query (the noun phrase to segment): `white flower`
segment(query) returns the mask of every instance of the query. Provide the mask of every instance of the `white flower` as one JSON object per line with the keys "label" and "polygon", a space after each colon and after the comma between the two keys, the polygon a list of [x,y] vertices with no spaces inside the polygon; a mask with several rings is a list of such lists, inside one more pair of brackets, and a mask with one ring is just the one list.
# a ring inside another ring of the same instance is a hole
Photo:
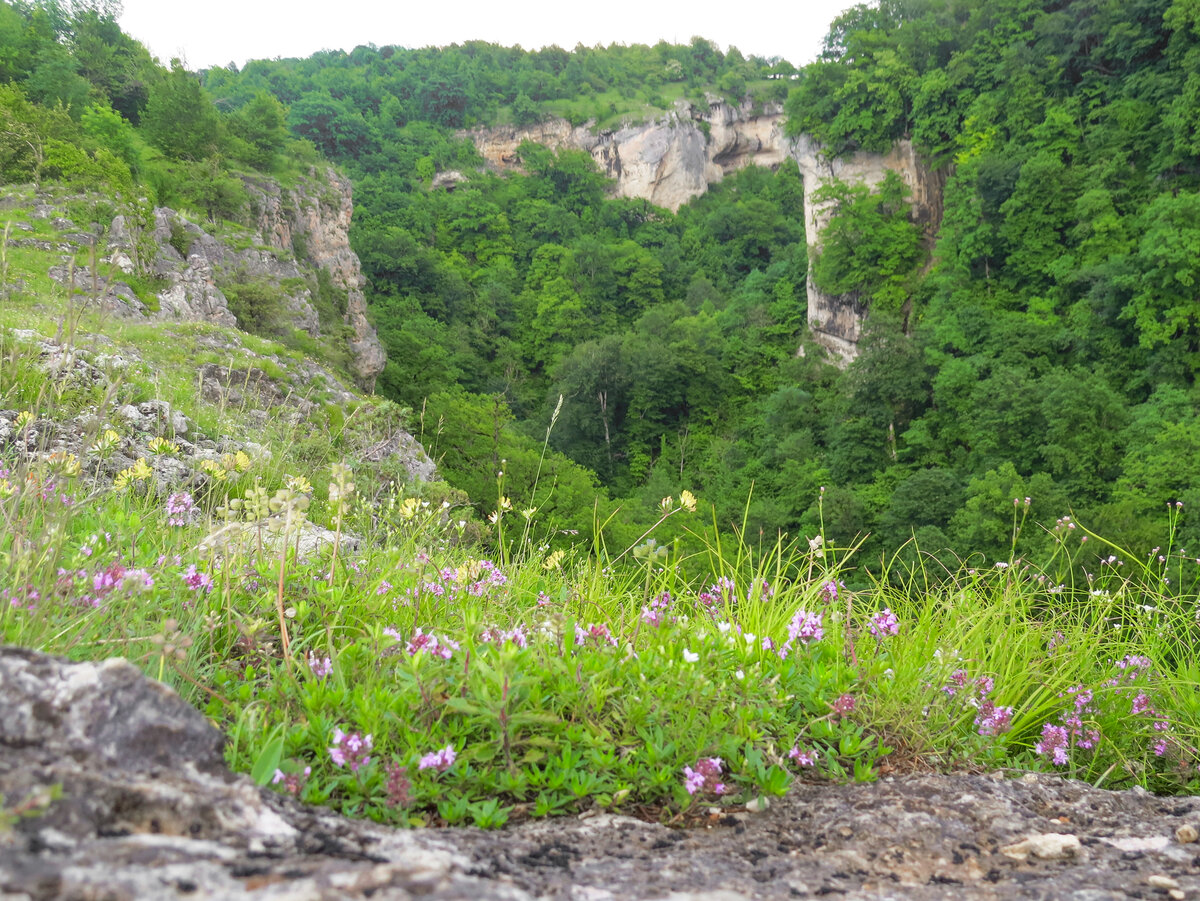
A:
{"label": "white flower", "polygon": [[726,621],[722,621],[717,623],[717,627],[720,633],[724,634],[729,632],[731,628],[731,624]]}
{"label": "white flower", "polygon": [[744,679],[745,675],[743,670],[739,669],[734,674],[736,679],[740,681]]}
{"label": "white flower", "polygon": [[689,649],[684,649],[682,655],[685,662],[694,663],[699,660],[699,654],[691,652]]}

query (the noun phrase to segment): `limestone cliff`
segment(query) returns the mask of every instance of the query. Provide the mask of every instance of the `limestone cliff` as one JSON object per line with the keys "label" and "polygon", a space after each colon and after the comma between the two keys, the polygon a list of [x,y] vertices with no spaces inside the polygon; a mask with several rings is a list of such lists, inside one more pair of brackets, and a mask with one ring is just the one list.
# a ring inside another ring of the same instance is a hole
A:
{"label": "limestone cliff", "polygon": [[499,170],[519,170],[518,147],[527,140],[555,149],[572,148],[587,150],[603,171],[616,181],[617,195],[647,199],[656,205],[675,210],[732,171],[747,165],[777,166],[787,157],[787,144],[782,132],[783,112],[778,104],[764,106],[760,111],[733,105],[711,96],[705,108],[682,102],[653,122],[594,133],[588,126],[573,127],[564,119],[552,119],[527,127],[480,128],[467,133],[490,166]]}
{"label": "limestone cliff", "polygon": [[[327,271],[331,285],[345,296],[344,314],[353,375],[360,384],[370,387],[386,362],[384,348],[368,319],[359,260],[349,245],[348,232],[352,212],[351,183],[331,169],[315,170],[288,189],[271,179],[245,178],[253,227],[240,233],[224,225],[218,237],[170,208],[157,208],[145,223],[136,223],[119,214],[108,229],[107,243],[113,264],[124,273],[144,272],[163,284],[152,300],[140,298],[126,283],[110,279],[98,286],[99,302],[113,314],[238,325],[225,292],[248,282],[268,285],[282,297],[288,324],[315,337],[323,333],[313,294],[315,270]],[[86,292],[92,275],[86,267],[74,268],[64,265],[50,271],[62,283],[73,279],[76,289]]]}
{"label": "limestone cliff", "polygon": [[[825,157],[820,146],[807,136],[791,139],[783,134],[784,113],[778,104],[755,112],[710,96],[706,109],[682,102],[656,121],[595,133],[588,126],[573,127],[564,119],[552,119],[527,127],[479,128],[467,133],[489,166],[500,171],[519,171],[518,147],[527,140],[555,149],[574,148],[589,151],[604,172],[615,181],[618,196],[642,198],[674,211],[734,170],[749,165],[776,167],[789,157],[797,162],[804,181],[806,236],[810,251],[820,247],[820,235],[829,218],[828,207],[811,200],[816,190],[832,179],[876,185],[890,171],[897,171],[910,189],[914,215],[931,237],[940,223],[945,173],[934,172],[919,159],[910,142],[901,141],[887,154],[860,152],[836,160]],[[825,296],[810,279],[807,286],[807,315],[814,338],[843,362],[853,359],[868,310],[855,296]],[[459,172],[439,183],[448,186],[464,177]]]}
{"label": "limestone cliff", "polygon": [[[883,181],[889,170],[898,173],[909,188],[914,217],[930,237],[940,225],[945,173],[932,170],[920,159],[909,141],[899,141],[888,154],[857,152],[847,157],[829,158],[823,155],[821,146],[804,134],[790,142],[790,154],[798,164],[804,183],[806,237],[810,252],[819,250],[821,234],[831,215],[830,205],[814,201],[814,194],[823,185],[834,180],[873,186]],[[844,361],[852,360],[857,352],[857,345],[867,313],[866,308],[855,295],[826,295],[815,286],[810,270],[807,284],[808,322],[814,338]]]}
{"label": "limestone cliff", "polygon": [[376,331],[367,318],[367,304],[363,290],[364,282],[358,257],[350,247],[349,230],[353,208],[351,182],[331,168],[323,171],[312,169],[309,179],[300,182],[295,188],[283,189],[274,181],[246,181],[259,232],[266,243],[328,272],[335,287],[347,293],[345,320],[352,332],[350,343],[355,377],[363,384],[371,385],[386,363],[385,351]]}

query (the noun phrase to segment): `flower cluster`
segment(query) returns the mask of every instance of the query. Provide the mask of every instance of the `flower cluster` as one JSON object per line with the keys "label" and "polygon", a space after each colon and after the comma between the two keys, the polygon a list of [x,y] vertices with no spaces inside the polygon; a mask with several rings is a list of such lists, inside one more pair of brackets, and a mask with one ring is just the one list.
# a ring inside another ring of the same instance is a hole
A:
{"label": "flower cluster", "polygon": [[698,599],[705,608],[711,611],[720,606],[732,606],[737,600],[737,591],[735,583],[731,578],[721,577],[704,591],[699,594]]}
{"label": "flower cluster", "polygon": [[332,762],[339,767],[347,767],[354,773],[371,762],[369,754],[373,746],[373,738],[371,734],[363,736],[359,732],[347,733],[338,727],[334,729],[333,740],[333,746],[328,749]]}
{"label": "flower cluster", "polygon": [[311,773],[311,766],[306,766],[302,772],[296,773],[285,773],[282,769],[277,768],[272,779],[272,784],[278,785],[282,785],[284,790],[293,795],[298,795]]}
{"label": "flower cluster", "polygon": [[794,761],[801,767],[811,767],[815,766],[818,754],[816,750],[810,749],[802,750],[798,744],[790,749],[787,756]]}
{"label": "flower cluster", "polygon": [[200,591],[207,592],[211,590],[213,583],[211,576],[205,573],[198,571],[195,565],[191,563],[182,577],[187,587],[193,591]]}
{"label": "flower cluster", "polygon": [[188,492],[178,492],[169,496],[166,502],[166,509],[169,525],[178,527],[187,525],[196,510],[193,498]]}
{"label": "flower cluster", "polygon": [[446,772],[455,762],[457,755],[454,749],[450,744],[443,748],[425,755],[419,760],[418,770],[432,769],[438,772]]}
{"label": "flower cluster", "polygon": [[[424,633],[423,628],[417,627],[412,637],[406,642],[406,653],[411,657],[423,651],[433,656],[448,660],[453,656],[453,652],[460,650],[460,644],[446,637],[439,638],[432,633]],[[388,636],[399,642],[405,641],[403,637],[396,629],[389,627],[383,630],[383,634]]]}
{"label": "flower cluster", "polygon": [[785,660],[796,642],[806,646],[820,641],[824,638],[823,613],[811,613],[801,608],[796,611],[788,626],[788,641],[779,649],[779,656]]}
{"label": "flower cluster", "polygon": [[699,792],[717,795],[725,794],[731,790],[720,780],[723,764],[723,760],[717,756],[712,758],[700,758],[696,763],[695,767],[685,766],[683,770],[685,788],[689,795],[694,795]]}
{"label": "flower cluster", "polygon": [[867,629],[877,640],[881,641],[886,637],[898,635],[899,629],[899,620],[888,607],[875,614],[871,619]]}
{"label": "flower cluster", "polygon": [[306,661],[312,674],[319,679],[323,679],[332,673],[332,662],[331,657],[327,656],[322,657],[318,655],[313,651],[309,651],[306,657]]}
{"label": "flower cluster", "polygon": [[616,638],[606,624],[589,624],[584,628],[576,623],[574,631],[576,647],[611,645],[615,647],[618,643]]}
{"label": "flower cluster", "polygon": [[480,636],[480,641],[484,643],[499,645],[511,644],[519,648],[524,648],[528,646],[528,633],[524,626],[518,625],[508,631],[497,628],[489,628],[483,631]]}
{"label": "flower cluster", "polygon": [[661,596],[641,608],[641,619],[644,624],[653,627],[657,627],[667,623],[674,623],[676,618],[669,615],[672,603],[672,595],[668,592],[664,592]]}

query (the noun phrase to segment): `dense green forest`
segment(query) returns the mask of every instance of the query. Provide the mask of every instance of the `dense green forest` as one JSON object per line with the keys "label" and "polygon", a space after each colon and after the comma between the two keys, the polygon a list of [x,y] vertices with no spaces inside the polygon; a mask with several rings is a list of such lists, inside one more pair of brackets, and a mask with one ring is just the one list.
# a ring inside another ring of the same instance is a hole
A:
{"label": "dense green forest", "polygon": [[[551,488],[562,528],[585,532],[619,505],[625,530],[653,520],[659,499],[688,487],[716,505],[718,520],[772,536],[779,530],[866,542],[859,558],[867,563],[917,535],[921,548],[1008,558],[1016,498],[1031,498],[1022,546],[1035,555],[1057,518],[1067,513],[1146,553],[1161,537],[1169,503],[1200,506],[1200,435],[1195,384],[1200,302],[1200,6],[1193,0],[887,1],[856,7],[832,25],[823,57],[792,78],[789,64],[721,52],[713,43],[528,51],[479,43],[427,50],[367,47],[193,73],[155,63],[102,6],[0,2],[0,173],[6,181],[56,180],[144,192],[153,200],[231,219],[241,216],[240,171],[294,172],[325,154],[355,181],[353,241],[367,275],[373,316],[391,358],[376,390],[407,404],[446,477],[490,510],[500,469],[515,504],[543,506]],[[872,192],[850,185],[828,188],[837,210],[812,275],[825,290],[862,297],[871,311],[857,361],[838,370],[806,335],[805,286],[809,268],[797,167],[745,170],[674,213],[614,196],[587,153],[523,146],[524,175],[491,175],[457,128],[562,115],[576,122],[646,117],[706,89],[753,105],[787,96],[788,130],[815,136],[831,155],[884,150],[904,138],[947,177],[940,230],[923,240],[897,180]],[[532,496],[544,435],[563,397],[550,437],[554,475]],[[430,188],[434,175],[454,168],[469,177],[452,192]],[[1183,518],[1184,545],[1197,546],[1200,528]]]}

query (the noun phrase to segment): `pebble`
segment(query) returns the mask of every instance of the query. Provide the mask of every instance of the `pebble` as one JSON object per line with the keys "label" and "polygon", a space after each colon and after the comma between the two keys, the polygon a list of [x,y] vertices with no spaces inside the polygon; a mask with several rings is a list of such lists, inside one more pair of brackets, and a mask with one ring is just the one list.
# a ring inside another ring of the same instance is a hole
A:
{"label": "pebble", "polygon": [[1178,827],[1175,831],[1175,836],[1178,842],[1186,844],[1196,842],[1200,837],[1200,833],[1194,825],[1190,824],[1185,824]]}
{"label": "pebble", "polygon": [[1021,841],[999,848],[1001,854],[1023,863],[1030,856],[1048,860],[1063,859],[1079,855],[1082,849],[1081,843],[1075,835],[1054,833],[1029,836]]}
{"label": "pebble", "polygon": [[768,798],[764,796],[760,796],[746,803],[746,810],[751,813],[758,813],[766,811],[770,807],[770,802]]}

